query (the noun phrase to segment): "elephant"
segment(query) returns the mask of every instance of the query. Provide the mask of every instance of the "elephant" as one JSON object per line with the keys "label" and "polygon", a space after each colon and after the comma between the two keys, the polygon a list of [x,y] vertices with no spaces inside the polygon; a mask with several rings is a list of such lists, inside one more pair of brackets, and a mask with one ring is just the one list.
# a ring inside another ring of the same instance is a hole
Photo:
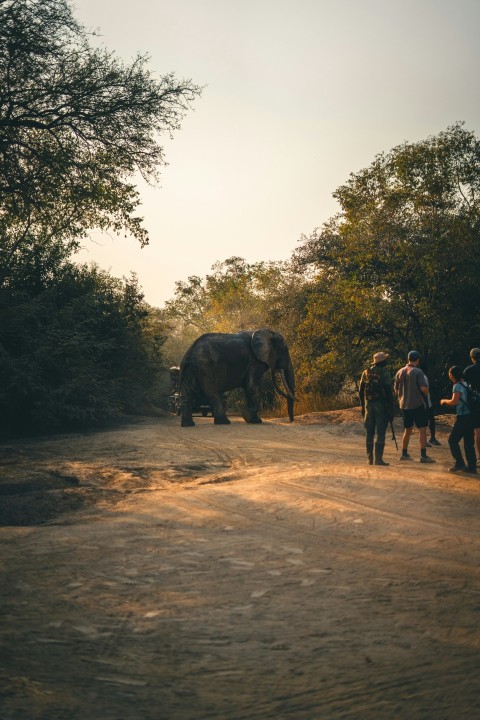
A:
{"label": "elephant", "polygon": [[[287,399],[288,414],[290,421],[294,420],[295,381],[293,367],[288,347],[282,335],[267,328],[263,328],[253,331],[242,331],[235,333],[208,333],[197,338],[184,355],[180,364],[180,393],[182,398],[181,427],[194,426],[192,411],[196,398],[202,396],[207,398],[211,406],[215,424],[231,424],[225,412],[223,393],[238,387],[243,388],[246,398],[246,407],[243,416],[247,423],[262,423],[258,414],[261,404],[262,377],[266,371],[270,370],[275,391]],[[284,390],[280,387],[275,374],[281,374]]]}

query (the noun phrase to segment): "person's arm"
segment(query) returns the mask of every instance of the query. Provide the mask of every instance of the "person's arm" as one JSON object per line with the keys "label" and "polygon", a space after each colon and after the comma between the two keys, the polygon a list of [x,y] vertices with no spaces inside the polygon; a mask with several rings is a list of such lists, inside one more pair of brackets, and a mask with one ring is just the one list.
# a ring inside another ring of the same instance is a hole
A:
{"label": "person's arm", "polygon": [[420,389],[427,398],[430,394],[430,384],[426,375],[423,373],[424,384],[420,384]]}
{"label": "person's arm", "polygon": [[461,393],[459,391],[455,391],[450,399],[441,399],[440,402],[441,405],[454,406],[455,406],[459,405],[461,401],[460,398]]}
{"label": "person's arm", "polygon": [[422,371],[422,376],[423,380],[419,378],[418,383],[420,389],[424,396],[424,397],[428,397],[429,393],[429,386],[428,381],[424,373]]}
{"label": "person's arm", "polygon": [[415,368],[410,372],[414,373],[414,379],[416,382],[417,387],[421,394],[424,405],[428,411],[428,400],[429,392],[428,381],[423,371],[419,368]]}
{"label": "person's arm", "polygon": [[362,411],[362,417],[364,417],[365,413],[365,387],[364,374],[362,374],[362,375],[359,388],[359,393]]}

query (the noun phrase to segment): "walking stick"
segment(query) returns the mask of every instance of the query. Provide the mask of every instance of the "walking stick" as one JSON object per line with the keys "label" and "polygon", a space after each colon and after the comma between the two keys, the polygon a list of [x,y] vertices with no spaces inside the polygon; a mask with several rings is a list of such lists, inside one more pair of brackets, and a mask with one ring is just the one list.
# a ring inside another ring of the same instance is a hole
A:
{"label": "walking stick", "polygon": [[391,419],[390,422],[390,424],[392,432],[392,440],[396,441],[395,442],[396,448],[398,452],[398,446],[396,437],[393,424],[393,419]]}

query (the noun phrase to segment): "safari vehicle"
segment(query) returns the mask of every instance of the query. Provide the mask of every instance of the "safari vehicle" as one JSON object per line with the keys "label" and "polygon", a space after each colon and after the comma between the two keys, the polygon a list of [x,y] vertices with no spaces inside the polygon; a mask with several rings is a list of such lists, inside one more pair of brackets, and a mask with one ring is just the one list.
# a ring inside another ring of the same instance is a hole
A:
{"label": "safari vehicle", "polygon": [[[198,399],[194,401],[192,412],[197,414],[201,414],[204,418],[205,417],[212,412],[211,407],[207,400]],[[172,413],[179,416],[181,415],[181,395],[177,390],[170,395],[169,402],[169,408]]]}
{"label": "safari vehicle", "polygon": [[[172,386],[172,392],[169,397],[169,408],[172,413],[179,416],[181,415],[181,395],[179,389],[179,378],[180,370],[177,366],[173,366],[169,370]],[[208,402],[207,398],[201,397],[194,398],[192,412],[196,414],[201,414],[204,418],[210,413],[213,415],[210,403]]]}

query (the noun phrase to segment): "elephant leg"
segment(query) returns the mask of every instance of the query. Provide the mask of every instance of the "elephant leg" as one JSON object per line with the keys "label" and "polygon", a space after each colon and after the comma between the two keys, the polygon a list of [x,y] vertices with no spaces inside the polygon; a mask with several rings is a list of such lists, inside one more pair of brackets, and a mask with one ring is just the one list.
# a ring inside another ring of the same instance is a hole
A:
{"label": "elephant leg", "polygon": [[182,398],[181,413],[181,427],[190,427],[195,426],[195,422],[193,420],[192,412],[192,408],[193,404],[191,399]]}
{"label": "elephant leg", "polygon": [[220,395],[213,395],[209,397],[209,398],[212,409],[212,413],[214,418],[214,424],[223,424],[227,425],[231,423],[226,415],[223,401]]}
{"label": "elephant leg", "polygon": [[259,417],[258,412],[260,408],[260,388],[250,381],[244,385],[244,389],[246,398],[246,406],[242,414],[244,419],[247,423],[256,424],[262,423],[262,419]]}
{"label": "elephant leg", "polygon": [[246,422],[250,424],[258,424],[262,423],[262,419],[259,416],[259,415],[253,412],[248,408],[247,408],[243,411],[242,415],[245,421]]}

